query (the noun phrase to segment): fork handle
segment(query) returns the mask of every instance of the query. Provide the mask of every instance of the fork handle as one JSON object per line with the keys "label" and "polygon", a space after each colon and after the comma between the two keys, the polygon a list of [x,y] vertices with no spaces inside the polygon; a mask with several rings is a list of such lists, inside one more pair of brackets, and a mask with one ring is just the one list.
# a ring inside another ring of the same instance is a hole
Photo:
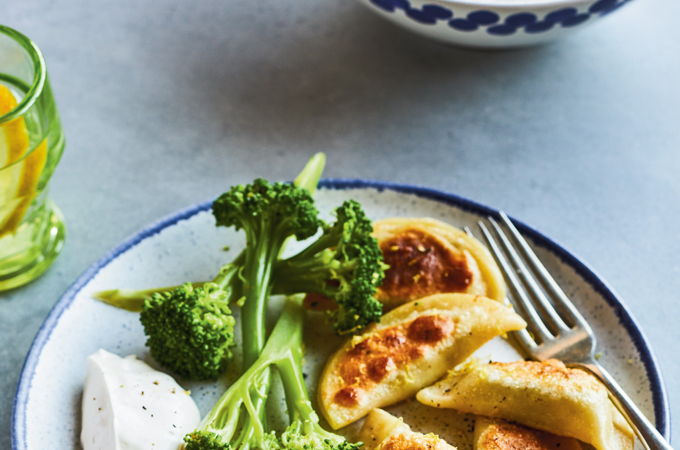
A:
{"label": "fork handle", "polygon": [[592,373],[608,388],[612,401],[617,408],[623,415],[632,427],[638,437],[649,450],[673,450],[670,444],[640,410],[620,386],[607,370],[595,361],[588,363],[578,363],[573,365],[587,370]]}

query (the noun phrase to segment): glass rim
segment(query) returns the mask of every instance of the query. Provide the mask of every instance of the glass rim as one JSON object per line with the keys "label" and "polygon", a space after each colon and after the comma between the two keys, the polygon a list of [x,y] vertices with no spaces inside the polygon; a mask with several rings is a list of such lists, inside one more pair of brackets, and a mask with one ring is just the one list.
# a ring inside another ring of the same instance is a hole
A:
{"label": "glass rim", "polygon": [[21,46],[28,54],[34,66],[34,73],[33,80],[29,89],[15,108],[3,115],[0,115],[0,124],[10,121],[24,114],[34,103],[38,96],[42,93],[46,79],[46,68],[44,58],[39,48],[32,40],[22,33],[14,29],[4,25],[0,25],[0,33],[1,33],[11,38]]}

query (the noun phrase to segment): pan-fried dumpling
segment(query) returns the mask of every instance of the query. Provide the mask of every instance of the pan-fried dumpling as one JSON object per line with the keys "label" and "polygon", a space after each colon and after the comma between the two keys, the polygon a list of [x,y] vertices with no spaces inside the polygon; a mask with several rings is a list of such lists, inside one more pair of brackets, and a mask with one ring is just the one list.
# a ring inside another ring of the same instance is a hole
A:
{"label": "pan-fried dumpling", "polygon": [[445,379],[417,393],[417,399],[427,405],[443,408],[451,408],[462,412],[505,419],[530,427],[560,435],[575,438],[592,445],[600,450],[614,450],[633,447],[632,432],[609,399],[607,389],[592,375],[582,370],[569,368],[556,359],[541,362],[523,361],[508,363],[471,364],[453,372]]}
{"label": "pan-fried dumpling", "polygon": [[481,295],[500,301],[505,300],[505,284],[502,275],[489,251],[477,240],[459,229],[440,221],[426,218],[391,218],[374,222],[374,235],[378,241],[386,263],[390,266],[385,274],[385,278],[376,296],[389,308],[432,294],[457,292]]}
{"label": "pan-fried dumpling", "polygon": [[452,367],[460,363],[487,341],[503,333],[523,328],[527,325],[513,310],[498,302],[485,297],[466,294],[437,294],[405,304],[384,315],[380,322],[367,328],[362,335],[353,337],[329,359],[321,376],[318,392],[320,408],[330,425],[336,429],[358,420],[374,408],[390,405],[410,397],[423,387],[431,384],[444,375]]}
{"label": "pan-fried dumpling", "polygon": [[513,424],[501,420],[482,417],[477,417],[475,425],[474,450],[584,450],[583,445],[575,439],[556,435],[542,431],[536,430]]}
{"label": "pan-fried dumpling", "polygon": [[359,440],[364,443],[363,450],[456,450],[456,448],[450,445],[434,434],[424,434],[412,431],[408,425],[400,418],[398,418],[381,409],[373,409],[368,415],[359,433]]}

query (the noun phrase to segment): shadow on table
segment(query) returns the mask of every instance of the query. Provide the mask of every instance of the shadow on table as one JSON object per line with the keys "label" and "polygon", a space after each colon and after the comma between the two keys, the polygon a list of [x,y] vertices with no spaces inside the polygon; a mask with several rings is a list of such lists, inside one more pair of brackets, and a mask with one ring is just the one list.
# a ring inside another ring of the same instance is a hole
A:
{"label": "shadow on table", "polygon": [[[307,154],[311,148],[326,149],[336,139],[351,139],[360,127],[363,133],[388,133],[392,127],[415,126],[416,118],[440,110],[447,113],[466,114],[483,110],[518,84],[530,83],[534,72],[546,65],[544,56],[554,51],[550,46],[511,51],[476,51],[442,45],[411,34],[380,19],[356,4],[331,9],[327,17],[313,16],[313,23],[297,27],[290,25],[275,39],[263,39],[262,45],[250,45],[240,55],[231,48],[213,50],[228,55],[216,69],[214,59],[196,63],[202,82],[207,108],[214,108],[214,117],[226,118],[224,134],[240,136],[249,145],[271,147],[273,142],[289,150]],[[403,124],[405,108],[413,111],[414,121]]]}

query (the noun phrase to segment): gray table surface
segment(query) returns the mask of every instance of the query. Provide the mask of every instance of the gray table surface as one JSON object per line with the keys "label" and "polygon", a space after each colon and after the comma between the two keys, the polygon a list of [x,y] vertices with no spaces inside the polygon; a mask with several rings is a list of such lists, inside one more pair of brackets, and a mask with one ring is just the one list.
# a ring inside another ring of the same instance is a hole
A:
{"label": "gray table surface", "polygon": [[[36,331],[54,302],[76,277],[114,245],[157,218],[220,193],[228,185],[260,176],[289,179],[312,152],[323,150],[330,156],[326,176],[370,178],[425,185],[450,191],[501,208],[535,226],[589,262],[617,290],[643,328],[659,360],[674,412],[680,404],[677,307],[680,288],[680,33],[680,3],[672,0],[638,0],[605,20],[549,46],[509,52],[479,52],[445,47],[409,34],[377,18],[353,1],[159,1],[24,0],[3,2],[0,21],[30,35],[44,50],[67,137],[67,149],[52,183],[52,195],[68,220],[68,242],[60,258],[41,279],[23,288],[0,295],[0,426],[9,430],[11,405],[21,365]],[[9,435],[0,432],[0,448],[9,448]]]}

